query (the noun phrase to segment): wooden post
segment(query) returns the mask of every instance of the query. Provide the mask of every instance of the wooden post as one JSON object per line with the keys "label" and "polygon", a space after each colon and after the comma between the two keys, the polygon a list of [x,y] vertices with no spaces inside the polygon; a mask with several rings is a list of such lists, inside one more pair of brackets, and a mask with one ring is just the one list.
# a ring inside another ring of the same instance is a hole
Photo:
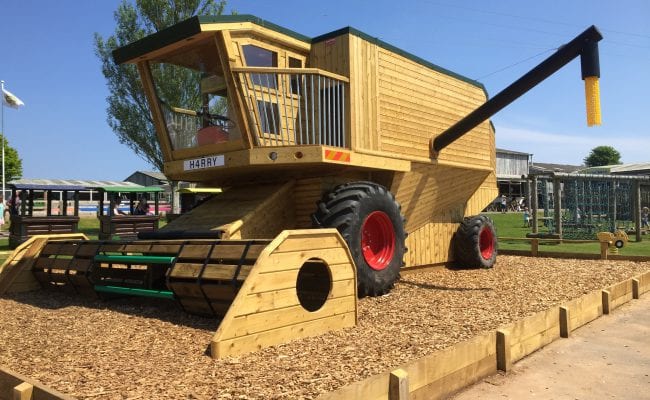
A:
{"label": "wooden post", "polygon": [[64,190],[62,193],[62,199],[61,203],[62,211],[61,215],[66,216],[67,216],[67,206],[68,192]]}
{"label": "wooden post", "polygon": [[52,192],[51,190],[47,190],[45,191],[46,211],[46,216],[52,216],[52,200],[51,195],[52,197]]}
{"label": "wooden post", "polygon": [[33,392],[33,385],[26,382],[23,382],[13,388],[13,400],[31,400]]}
{"label": "wooden post", "polygon": [[633,278],[632,281],[632,295],[633,299],[639,299],[640,297],[640,283],[639,279],[635,278]]}
{"label": "wooden post", "polygon": [[389,400],[409,400],[409,394],[408,373],[402,369],[398,369],[391,372],[389,378]]}
{"label": "wooden post", "polygon": [[636,242],[642,242],[641,227],[641,185],[639,181],[634,182],[634,193],[633,197],[634,209],[635,238]]}
{"label": "wooden post", "polygon": [[558,234],[560,239],[562,239],[562,218],[561,211],[562,213],[561,194],[561,183],[559,178],[553,178],[554,213],[555,233]]}
{"label": "wooden post", "polygon": [[605,241],[601,241],[600,244],[600,258],[603,260],[607,260],[608,258],[608,256],[609,242]]}
{"label": "wooden post", "polygon": [[531,208],[532,226],[532,233],[534,234],[538,233],[538,221],[537,217],[538,211],[538,198],[537,183],[538,181],[537,176],[533,176],[532,179],[531,202],[532,210]]}
{"label": "wooden post", "polygon": [[560,337],[565,338],[569,338],[571,330],[570,323],[570,313],[568,308],[560,305],[559,311],[560,333]]}
{"label": "wooden post", "polygon": [[497,330],[496,335],[497,368],[497,369],[502,371],[507,372],[512,368],[511,354],[510,335],[508,331],[502,330]]}
{"label": "wooden post", "polygon": [[539,240],[540,239],[534,238],[531,241],[531,255],[532,257],[536,257],[538,256]]}
{"label": "wooden post", "polygon": [[79,216],[79,191],[75,189],[73,197],[74,201],[74,216]]}
{"label": "wooden post", "polygon": [[602,290],[602,304],[603,314],[607,316],[610,312],[611,298],[611,294],[610,292],[606,290]]}

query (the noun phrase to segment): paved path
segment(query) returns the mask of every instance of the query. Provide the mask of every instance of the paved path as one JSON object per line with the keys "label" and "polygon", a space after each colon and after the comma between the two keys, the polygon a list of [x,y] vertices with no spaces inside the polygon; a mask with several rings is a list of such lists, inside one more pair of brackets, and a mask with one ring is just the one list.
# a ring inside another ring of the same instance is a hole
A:
{"label": "paved path", "polygon": [[454,396],[453,400],[486,399],[643,399],[650,400],[650,293],[645,293],[640,300],[633,300],[614,310],[610,315],[602,317],[572,332],[569,339],[559,339],[532,355],[514,364],[513,370],[506,375],[498,374],[485,379]]}

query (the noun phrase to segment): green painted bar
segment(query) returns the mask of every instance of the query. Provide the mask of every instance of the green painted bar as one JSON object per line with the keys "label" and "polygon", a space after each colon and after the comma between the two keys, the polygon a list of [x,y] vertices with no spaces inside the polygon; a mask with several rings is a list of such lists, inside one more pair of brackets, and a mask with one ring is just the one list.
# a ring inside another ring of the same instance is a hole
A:
{"label": "green painted bar", "polygon": [[103,255],[101,254],[94,257],[94,261],[98,262],[134,264],[171,264],[175,261],[175,257],[169,256],[157,256],[135,255]]}
{"label": "green painted bar", "polygon": [[171,300],[175,299],[173,292],[169,291],[161,291],[133,288],[113,286],[109,286],[95,285],[94,290],[98,292],[120,294],[135,296],[149,297],[154,298],[167,299]]}

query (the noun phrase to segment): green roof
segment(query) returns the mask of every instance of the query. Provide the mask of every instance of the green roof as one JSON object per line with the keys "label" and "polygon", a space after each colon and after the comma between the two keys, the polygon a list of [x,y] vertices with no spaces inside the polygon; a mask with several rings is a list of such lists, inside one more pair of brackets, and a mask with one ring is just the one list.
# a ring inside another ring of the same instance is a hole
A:
{"label": "green roof", "polygon": [[108,187],[99,187],[98,189],[105,192],[110,193],[139,193],[160,192],[164,190],[160,187],[154,186],[110,186]]}
{"label": "green roof", "polygon": [[218,16],[196,16],[164,29],[125,46],[113,50],[113,57],[116,64],[121,64],[155,50],[160,49],[168,45],[190,37],[201,32],[201,24],[218,23],[235,23],[250,22],[289,36],[306,43],[316,43],[345,34],[352,34],[431,69],[440,72],[481,88],[487,94],[485,87],[479,82],[441,67],[351,27],[344,28],[312,38],[303,35],[252,15],[222,15]]}

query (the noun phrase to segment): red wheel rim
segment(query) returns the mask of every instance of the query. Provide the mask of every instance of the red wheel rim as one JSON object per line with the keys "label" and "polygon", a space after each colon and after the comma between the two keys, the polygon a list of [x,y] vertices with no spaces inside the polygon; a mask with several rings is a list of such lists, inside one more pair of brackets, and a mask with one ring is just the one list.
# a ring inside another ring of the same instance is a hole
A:
{"label": "red wheel rim", "polygon": [[481,231],[479,237],[479,244],[481,256],[486,260],[491,259],[494,253],[494,236],[491,229],[484,227]]}
{"label": "red wheel rim", "polygon": [[386,268],[392,260],[395,250],[395,235],[393,225],[387,214],[381,211],[375,211],[368,215],[363,223],[362,227],[361,246],[363,255],[368,265],[375,270],[382,270]]}

